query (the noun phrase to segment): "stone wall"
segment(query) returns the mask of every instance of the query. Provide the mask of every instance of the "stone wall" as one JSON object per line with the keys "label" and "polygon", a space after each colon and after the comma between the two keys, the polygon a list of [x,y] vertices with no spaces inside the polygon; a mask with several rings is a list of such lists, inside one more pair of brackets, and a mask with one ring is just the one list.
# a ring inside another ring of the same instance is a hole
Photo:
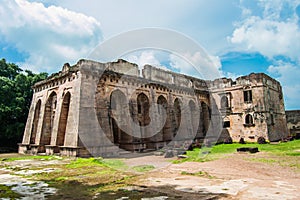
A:
{"label": "stone wall", "polygon": [[73,156],[98,156],[111,157],[130,152],[142,152],[166,148],[187,148],[191,143],[196,141],[201,143],[205,140],[211,143],[224,140],[231,137],[235,142],[242,138],[248,141],[256,141],[260,136],[273,142],[287,137],[287,129],[281,88],[280,83],[264,74],[251,74],[247,76],[240,77],[235,80],[224,78],[211,81],[207,81],[146,65],[141,74],[137,65],[120,59],[115,62],[103,63],[87,60],[81,60],[73,66],[65,64],[60,72],[53,74],[47,79],[33,85],[34,92],[22,143],[19,147],[19,152],[35,154],[39,153],[52,154],[58,153],[62,155]]}
{"label": "stone wall", "polygon": [[[47,153],[51,154],[59,152],[58,142],[57,138],[63,138],[61,142],[63,143],[62,148],[64,146],[72,148],[72,147],[77,148],[78,122],[79,121],[78,114],[80,98],[80,92],[81,74],[75,67],[71,68],[66,64],[62,71],[51,76],[46,80],[38,83],[33,86],[34,92],[31,105],[28,116],[21,147],[20,153],[26,153],[30,152],[34,154],[39,153]],[[68,112],[66,113],[62,113],[64,103],[67,104]],[[59,125],[64,118],[66,124],[62,127]],[[66,100],[66,95],[69,98]]]}
{"label": "stone wall", "polygon": [[[284,106],[282,90],[279,82],[266,75],[261,73],[257,74],[253,73],[249,75],[240,77],[235,80],[224,78],[215,80],[210,83],[212,94],[223,116],[223,120],[227,124],[225,128],[230,134],[234,141],[238,141],[242,138],[247,141],[255,142],[259,137],[263,137],[268,140],[273,141],[280,140],[287,137],[287,130]],[[221,105],[222,101],[228,101],[227,106]]]}
{"label": "stone wall", "polygon": [[286,111],[287,125],[289,132],[290,135],[296,137],[298,139],[300,139],[300,110],[288,110],[290,111]]}

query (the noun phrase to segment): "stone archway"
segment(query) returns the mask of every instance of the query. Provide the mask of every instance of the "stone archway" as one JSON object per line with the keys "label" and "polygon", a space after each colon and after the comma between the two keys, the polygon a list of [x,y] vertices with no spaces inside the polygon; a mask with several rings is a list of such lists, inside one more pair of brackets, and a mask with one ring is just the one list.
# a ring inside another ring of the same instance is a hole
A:
{"label": "stone archway", "polygon": [[203,136],[206,136],[207,131],[208,131],[210,120],[210,113],[208,105],[205,102],[201,102],[201,115],[200,120],[202,120],[202,125],[203,123],[202,130]]}
{"label": "stone archway", "polygon": [[67,124],[69,112],[70,103],[71,97],[71,95],[68,91],[64,96],[63,100],[62,105],[59,122],[57,137],[56,145],[59,146],[64,146],[65,136]]}
{"label": "stone archway", "polygon": [[46,151],[45,146],[46,145],[50,145],[51,140],[51,136],[53,128],[53,126],[55,115],[57,103],[57,94],[53,91],[49,96],[47,101],[45,107],[43,122],[42,130],[41,134],[40,145],[41,145],[38,152],[40,153],[44,153]]}
{"label": "stone archway", "polygon": [[161,117],[166,119],[166,120],[163,125],[162,127],[163,127],[159,134],[161,135],[161,138],[163,142],[169,142],[171,141],[173,137],[172,136],[172,132],[170,122],[169,110],[169,106],[166,98],[162,95],[160,95],[157,100],[158,108],[158,114],[161,115],[167,115],[165,116]]}
{"label": "stone archway", "polygon": [[147,126],[150,122],[149,112],[150,106],[149,98],[144,93],[140,93],[137,97],[137,109],[139,125],[142,126]]}
{"label": "stone archway", "polygon": [[174,129],[173,136],[175,136],[181,124],[181,109],[182,101],[181,103],[180,99],[176,98],[174,101],[173,108],[174,113],[173,114],[174,117],[173,118],[174,123],[172,124],[174,124],[173,131]]}
{"label": "stone archway", "polygon": [[34,117],[32,125],[32,129],[30,139],[30,144],[35,144],[35,142],[37,131],[39,119],[41,106],[41,101],[40,98],[36,104],[35,108]]}
{"label": "stone archway", "polygon": [[110,128],[113,138],[113,143],[117,145],[121,148],[127,150],[132,150],[132,136],[128,135],[121,127],[125,128],[128,124],[127,113],[125,113],[129,111],[129,107],[127,99],[125,95],[122,91],[118,90],[114,90],[111,94],[110,97],[109,110],[110,108],[109,114],[109,118]]}
{"label": "stone archway", "polygon": [[137,95],[137,116],[137,124],[138,122],[140,128],[139,133],[140,131],[140,137],[135,139],[137,142],[138,143],[140,144],[139,151],[142,151],[148,149],[152,149],[153,147],[153,137],[149,137],[149,132],[148,134],[149,129],[144,129],[145,126],[149,125],[151,120],[150,117],[150,104],[149,97],[145,94],[142,92]]}

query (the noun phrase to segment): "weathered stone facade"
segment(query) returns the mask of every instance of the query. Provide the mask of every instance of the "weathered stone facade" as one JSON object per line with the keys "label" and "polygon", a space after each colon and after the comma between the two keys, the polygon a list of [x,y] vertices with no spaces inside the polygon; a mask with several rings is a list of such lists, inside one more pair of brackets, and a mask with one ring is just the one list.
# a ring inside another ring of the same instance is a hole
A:
{"label": "weathered stone facade", "polygon": [[245,141],[256,142],[259,137],[263,137],[270,141],[277,141],[286,138],[288,135],[282,89],[280,83],[263,73],[252,73],[249,75],[240,77],[235,80],[225,78],[212,81],[210,89],[215,100],[220,110],[224,123],[224,130],[229,133],[233,140],[234,141],[238,141],[243,137]]}
{"label": "weathered stone facade", "polygon": [[137,65],[123,60],[107,63],[100,63],[92,61],[81,60],[73,67],[66,63],[59,73],[51,75],[48,79],[33,85],[34,93],[22,142],[19,146],[19,152],[35,154],[40,153],[52,154],[57,153],[69,156],[85,156],[89,155],[102,156],[117,156],[125,152],[142,152],[164,148],[179,148],[186,147],[194,141],[203,142],[204,139],[211,142],[231,137],[235,142],[242,138],[249,141],[254,141],[261,136],[269,140],[279,140],[287,136],[287,132],[281,86],[277,81],[264,74],[251,74],[233,81],[225,78],[212,81],[207,81],[145,65],[141,73]]}
{"label": "weathered stone facade", "polygon": [[296,137],[294,138],[300,139],[300,110],[288,110],[290,111],[286,111],[287,125],[289,132],[290,135]]}

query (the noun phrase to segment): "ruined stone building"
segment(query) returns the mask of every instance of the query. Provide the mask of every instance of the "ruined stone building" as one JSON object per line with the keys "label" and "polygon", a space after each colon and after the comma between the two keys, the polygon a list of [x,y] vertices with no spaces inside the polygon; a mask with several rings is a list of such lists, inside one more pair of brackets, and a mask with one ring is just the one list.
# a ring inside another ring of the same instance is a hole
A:
{"label": "ruined stone building", "polygon": [[65,64],[62,70],[43,81],[37,83],[33,86],[34,92],[22,143],[19,146],[19,152],[35,154],[40,153],[53,154],[57,153],[69,156],[117,156],[127,152],[145,152],[165,148],[184,148],[196,141],[200,143],[204,141],[219,142],[229,137],[236,141],[243,137],[246,141],[256,141],[259,136],[271,141],[279,140],[287,136],[287,129],[281,88],[280,83],[264,74],[251,74],[247,76],[240,77],[235,81],[226,78],[208,81],[164,70],[146,64],[141,72],[137,65],[123,60],[115,62],[103,63],[85,60],[81,60],[73,66]]}
{"label": "ruined stone building", "polygon": [[300,110],[288,110],[290,111],[286,111],[287,125],[289,131],[289,135],[293,136],[297,139],[300,139]]}
{"label": "ruined stone building", "polygon": [[256,142],[259,136],[271,141],[276,141],[281,140],[287,137],[288,130],[287,129],[283,95],[281,86],[279,82],[263,73],[253,73],[238,78],[234,81],[227,78],[218,79],[211,82],[211,92],[217,104],[224,123],[223,122],[224,131],[229,133],[233,140],[238,142],[240,138],[244,138],[245,141]]}

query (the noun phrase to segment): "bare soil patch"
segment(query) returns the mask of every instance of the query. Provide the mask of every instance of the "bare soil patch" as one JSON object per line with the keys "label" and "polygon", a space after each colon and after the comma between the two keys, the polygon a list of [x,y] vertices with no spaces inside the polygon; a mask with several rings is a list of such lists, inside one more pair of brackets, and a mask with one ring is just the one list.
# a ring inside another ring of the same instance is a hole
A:
{"label": "bare soil patch", "polygon": [[[235,153],[223,158],[217,160],[206,162],[187,162],[179,164],[171,164],[148,173],[138,182],[140,185],[153,186],[157,187],[166,185],[173,186],[176,190],[201,194],[209,193],[220,194],[226,194],[229,196],[223,196],[222,199],[300,199],[300,174],[298,169],[288,166],[284,166],[277,162],[275,158],[268,154],[260,152],[256,154],[242,153]],[[273,162],[260,162],[260,159],[268,160],[275,161]],[[295,156],[295,162],[300,162]],[[149,164],[153,158],[149,157]]]}

